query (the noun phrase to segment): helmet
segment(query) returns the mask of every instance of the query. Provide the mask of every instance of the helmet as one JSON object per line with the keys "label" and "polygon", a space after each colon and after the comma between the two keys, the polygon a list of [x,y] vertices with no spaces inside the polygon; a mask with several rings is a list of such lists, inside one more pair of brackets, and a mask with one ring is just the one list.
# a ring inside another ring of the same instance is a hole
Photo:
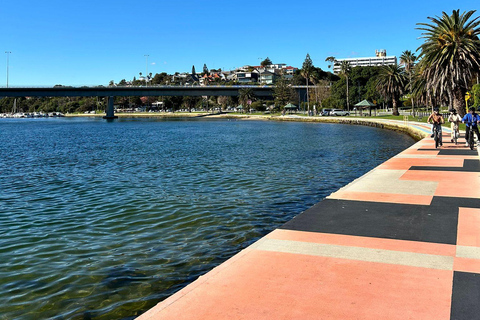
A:
{"label": "helmet", "polygon": [[456,109],[450,109],[449,111],[454,114],[456,114],[457,110],[456,112]]}
{"label": "helmet", "polygon": [[470,106],[469,111],[475,111],[475,107],[471,107]]}
{"label": "helmet", "polygon": [[437,107],[432,110],[435,112],[439,112],[439,107],[438,109]]}

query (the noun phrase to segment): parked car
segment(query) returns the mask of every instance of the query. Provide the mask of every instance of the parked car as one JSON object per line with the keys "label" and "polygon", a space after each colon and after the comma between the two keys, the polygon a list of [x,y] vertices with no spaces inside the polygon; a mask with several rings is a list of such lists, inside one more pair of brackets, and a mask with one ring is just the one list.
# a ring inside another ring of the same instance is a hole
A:
{"label": "parked car", "polygon": [[334,110],[330,111],[330,115],[333,116],[348,116],[349,114],[349,112],[345,110],[337,109],[332,109]]}
{"label": "parked car", "polygon": [[322,110],[320,114],[322,116],[329,116],[331,111],[332,111],[332,109],[326,108],[322,109]]}

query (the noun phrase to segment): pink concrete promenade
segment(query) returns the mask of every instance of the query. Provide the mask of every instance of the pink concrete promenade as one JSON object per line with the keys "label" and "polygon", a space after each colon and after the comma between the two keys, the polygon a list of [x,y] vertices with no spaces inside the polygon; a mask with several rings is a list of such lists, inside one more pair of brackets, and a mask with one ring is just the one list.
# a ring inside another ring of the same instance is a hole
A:
{"label": "pink concrete promenade", "polygon": [[[425,138],[336,192],[255,243],[140,316],[139,320],[224,319],[420,319],[480,319],[480,161],[477,152],[452,143],[445,132],[443,148],[435,149],[432,138]],[[429,129],[423,124],[410,124],[425,134]]]}

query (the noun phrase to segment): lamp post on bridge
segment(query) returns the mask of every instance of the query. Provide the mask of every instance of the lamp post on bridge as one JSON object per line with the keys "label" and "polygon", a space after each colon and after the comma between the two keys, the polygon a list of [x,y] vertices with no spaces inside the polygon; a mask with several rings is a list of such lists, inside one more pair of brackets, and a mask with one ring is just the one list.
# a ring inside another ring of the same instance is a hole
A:
{"label": "lamp post on bridge", "polygon": [[13,52],[7,51],[4,52],[7,54],[7,61],[6,78],[6,86],[8,89],[9,85],[9,55]]}

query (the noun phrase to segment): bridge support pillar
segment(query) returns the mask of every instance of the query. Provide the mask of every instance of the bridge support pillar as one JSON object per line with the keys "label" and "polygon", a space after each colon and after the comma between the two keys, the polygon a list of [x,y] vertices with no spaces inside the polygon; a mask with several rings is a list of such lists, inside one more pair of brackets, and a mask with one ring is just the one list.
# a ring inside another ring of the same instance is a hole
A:
{"label": "bridge support pillar", "polygon": [[105,119],[110,120],[118,118],[118,116],[115,116],[114,113],[114,97],[112,96],[108,96],[107,99],[107,103],[106,116],[102,117]]}

